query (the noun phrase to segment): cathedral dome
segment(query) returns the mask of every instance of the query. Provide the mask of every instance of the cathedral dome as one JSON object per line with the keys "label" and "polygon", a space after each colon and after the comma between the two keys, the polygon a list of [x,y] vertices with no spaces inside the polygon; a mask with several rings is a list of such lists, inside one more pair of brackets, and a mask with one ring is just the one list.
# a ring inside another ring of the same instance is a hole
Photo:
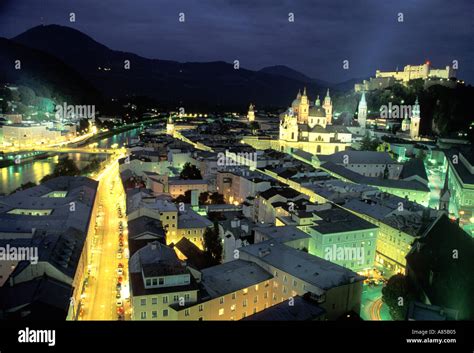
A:
{"label": "cathedral dome", "polygon": [[326,117],[326,112],[322,107],[318,106],[312,106],[309,110],[309,116],[316,117]]}

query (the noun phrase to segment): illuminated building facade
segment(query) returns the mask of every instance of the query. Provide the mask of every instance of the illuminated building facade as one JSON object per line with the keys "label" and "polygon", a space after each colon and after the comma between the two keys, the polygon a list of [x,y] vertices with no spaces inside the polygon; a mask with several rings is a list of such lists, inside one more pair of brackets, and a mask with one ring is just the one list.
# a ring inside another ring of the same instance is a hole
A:
{"label": "illuminated building facade", "polygon": [[345,150],[350,144],[352,140],[352,134],[343,126],[338,126],[332,125],[333,113],[333,104],[328,90],[322,106],[318,96],[313,106],[310,102],[305,88],[302,95],[299,91],[296,98],[292,103],[290,108],[280,116],[279,138],[280,150],[290,152],[294,149],[298,149],[315,154],[330,154],[336,152]]}
{"label": "illuminated building facade", "polygon": [[474,158],[471,151],[465,152],[450,150],[445,153],[448,161],[448,171],[447,175],[448,181],[448,187],[450,195],[449,204],[449,212],[460,218],[460,226],[464,228],[472,237],[474,228]]}

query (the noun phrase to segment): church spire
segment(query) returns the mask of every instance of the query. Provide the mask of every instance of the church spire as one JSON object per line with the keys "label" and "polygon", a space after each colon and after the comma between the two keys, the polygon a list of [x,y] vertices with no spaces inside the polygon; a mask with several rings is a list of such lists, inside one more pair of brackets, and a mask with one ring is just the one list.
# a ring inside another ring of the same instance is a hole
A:
{"label": "church spire", "polygon": [[307,95],[306,91],[306,87],[304,87],[303,94],[303,96],[306,96]]}
{"label": "church spire", "polygon": [[365,104],[366,104],[365,91],[363,91],[362,94],[361,98],[360,103]]}
{"label": "church spire", "polygon": [[329,88],[327,88],[327,92],[326,97],[330,97]]}
{"label": "church spire", "polygon": [[301,97],[301,91],[299,88],[298,93],[296,97],[296,99],[300,99]]}
{"label": "church spire", "polygon": [[319,95],[317,95],[317,98],[315,102],[315,106],[319,107],[321,105]]}

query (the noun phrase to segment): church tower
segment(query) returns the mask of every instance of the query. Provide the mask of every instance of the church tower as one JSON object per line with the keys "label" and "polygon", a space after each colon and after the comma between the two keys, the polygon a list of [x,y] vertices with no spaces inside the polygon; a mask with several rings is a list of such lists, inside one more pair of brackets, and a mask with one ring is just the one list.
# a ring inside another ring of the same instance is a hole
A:
{"label": "church tower", "polygon": [[358,122],[360,127],[365,130],[366,126],[367,110],[367,104],[365,96],[365,91],[363,91],[358,107]]}
{"label": "church tower", "polygon": [[333,107],[329,92],[329,89],[327,89],[327,93],[325,98],[324,101],[323,107],[326,113],[326,123],[330,125],[332,122]]}
{"label": "church tower", "polygon": [[405,115],[403,120],[402,121],[401,130],[402,132],[406,132],[409,131],[410,127],[410,120],[408,116],[409,115]]}
{"label": "church tower", "polygon": [[444,211],[449,214],[449,203],[451,194],[449,189],[448,182],[448,177],[446,174],[444,186],[440,193],[439,206],[439,210]]}
{"label": "church tower", "polygon": [[168,119],[166,127],[167,133],[169,135],[173,136],[175,128],[174,123],[172,119],[171,114]]}
{"label": "church tower", "polygon": [[321,106],[321,104],[320,99],[318,94],[317,97],[317,98],[315,102],[315,106],[317,107]]}
{"label": "church tower", "polygon": [[307,124],[308,120],[309,108],[309,101],[306,92],[306,88],[305,86],[302,97],[301,98],[298,111],[298,123],[303,124]]}
{"label": "church tower", "polygon": [[297,142],[299,138],[298,135],[299,134],[298,127],[297,116],[292,113],[285,112],[281,117],[279,139],[282,141],[293,142]]}
{"label": "church tower", "polygon": [[249,108],[247,116],[249,122],[251,122],[255,121],[255,118],[254,105],[251,103],[249,107]]}
{"label": "church tower", "polygon": [[412,114],[410,126],[410,135],[412,139],[418,139],[419,137],[420,119],[421,121],[420,110],[420,106],[418,101],[418,97],[417,96],[415,103],[412,110]]}

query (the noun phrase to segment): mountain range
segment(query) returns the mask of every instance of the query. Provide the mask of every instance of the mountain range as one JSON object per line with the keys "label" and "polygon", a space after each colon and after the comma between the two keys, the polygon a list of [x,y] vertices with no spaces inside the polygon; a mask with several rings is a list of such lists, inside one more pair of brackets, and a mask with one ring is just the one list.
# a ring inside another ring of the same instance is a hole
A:
{"label": "mountain range", "polygon": [[[286,66],[274,66],[255,71],[243,68],[235,69],[233,63],[219,62],[190,62],[182,63],[174,61],[145,58],[132,53],[113,50],[75,29],[58,25],[36,26],[13,38],[0,40],[0,80],[4,74],[6,80],[25,80],[25,76],[60,87],[63,83],[65,91],[79,91],[85,98],[96,91],[105,97],[147,96],[163,104],[187,106],[232,107],[242,108],[252,102],[261,107],[276,107],[289,104],[300,88],[307,87],[311,100],[318,95],[324,95],[328,87],[336,91],[354,87],[352,81],[336,85],[320,80],[311,78]],[[12,73],[9,68],[14,57],[23,59],[24,74]]]}

